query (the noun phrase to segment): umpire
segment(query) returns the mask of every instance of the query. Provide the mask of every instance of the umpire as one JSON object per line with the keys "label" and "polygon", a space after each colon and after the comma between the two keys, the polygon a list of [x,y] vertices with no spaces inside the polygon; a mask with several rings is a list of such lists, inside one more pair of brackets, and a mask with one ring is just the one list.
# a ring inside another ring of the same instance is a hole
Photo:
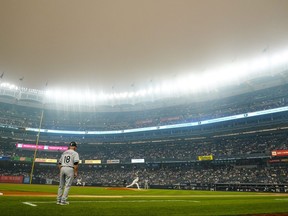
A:
{"label": "umpire", "polygon": [[57,198],[57,204],[63,205],[67,205],[70,203],[67,200],[70,188],[72,184],[74,178],[77,177],[78,173],[79,154],[76,152],[77,146],[76,142],[72,141],[69,145],[69,149],[64,152],[61,156],[59,160],[58,165],[60,172],[60,179]]}

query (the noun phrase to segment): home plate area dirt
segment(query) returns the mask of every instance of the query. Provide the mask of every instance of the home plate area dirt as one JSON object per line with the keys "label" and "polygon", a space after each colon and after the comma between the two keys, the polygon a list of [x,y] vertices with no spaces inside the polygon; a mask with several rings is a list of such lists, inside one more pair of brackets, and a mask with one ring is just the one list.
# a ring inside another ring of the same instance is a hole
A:
{"label": "home plate area dirt", "polygon": [[3,196],[35,196],[40,197],[38,196],[49,197],[56,196],[56,194],[55,193],[51,193],[37,192],[30,192],[14,191],[4,191],[0,193],[3,193]]}

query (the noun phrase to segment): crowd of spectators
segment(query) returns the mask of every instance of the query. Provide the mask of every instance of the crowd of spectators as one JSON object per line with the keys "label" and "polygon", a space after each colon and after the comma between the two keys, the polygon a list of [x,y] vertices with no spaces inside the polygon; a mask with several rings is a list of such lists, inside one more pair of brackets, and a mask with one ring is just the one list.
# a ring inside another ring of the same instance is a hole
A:
{"label": "crowd of spectators", "polygon": [[[266,157],[271,156],[271,150],[287,149],[288,147],[287,131],[283,131],[278,133],[271,133],[240,135],[237,136],[204,138],[201,140],[169,140],[154,142],[149,141],[139,144],[130,144],[129,142],[125,144],[102,144],[98,145],[84,144],[79,145],[78,150],[82,160],[101,160],[103,164],[108,160],[118,160],[122,163],[130,163],[132,159],[145,159],[145,161],[189,161],[198,160],[198,156],[213,155],[214,159],[227,158],[235,158],[239,157],[244,158],[253,156]],[[34,150],[17,149],[15,142],[2,140],[3,145],[0,145],[0,151],[2,156],[9,156],[28,157],[32,158],[34,154]],[[36,157],[54,159],[60,156],[61,152],[52,152],[39,150]],[[67,146],[67,143],[60,143],[59,146]],[[49,143],[45,145],[51,145]]]}
{"label": "crowd of spectators", "polygon": [[[137,171],[142,179],[147,179],[149,184],[164,185],[187,183],[254,183],[287,183],[287,166],[282,167],[276,166],[271,167],[266,164],[240,167],[234,165],[218,166],[213,165],[206,167],[186,166],[142,167],[138,170],[125,168],[120,165],[116,167],[104,164],[108,160],[119,160],[120,164],[130,163],[132,159],[142,159],[156,163],[171,161],[197,161],[199,156],[213,155],[214,159],[243,157],[248,158],[249,156],[270,157],[272,150],[288,149],[287,136],[287,129],[278,131],[268,132],[253,132],[245,134],[230,135],[217,137],[208,135],[198,139],[190,139],[189,134],[179,139],[148,140],[137,144],[132,144],[128,141],[123,144],[110,144],[92,145],[87,142],[79,146],[78,151],[82,160],[101,160],[103,165],[97,167],[84,165],[79,177],[88,184],[121,184],[125,181],[130,182]],[[116,130],[181,123],[195,121],[200,121],[208,119],[286,106],[288,105],[288,99],[287,95],[288,85],[287,85],[222,99],[149,110],[125,112],[95,113],[84,113],[50,110],[45,110],[42,128],[49,129],[76,130]],[[22,129],[26,127],[39,128],[41,113],[40,109],[25,107],[14,104],[0,103],[0,123],[1,127],[0,134],[0,156],[21,157],[34,157],[34,151],[16,149],[15,143],[20,142],[35,144],[36,136]],[[72,140],[80,143],[84,137],[79,136],[55,134],[45,134],[45,145],[65,145]],[[54,167],[37,167],[34,173],[35,177],[58,180],[58,170],[55,163]],[[23,167],[13,167],[16,169],[6,169],[2,167],[0,171],[0,175],[20,175],[29,176],[29,168],[27,164]],[[36,156],[40,158],[59,159],[61,152],[38,151]],[[97,143],[97,137],[89,139]]]}
{"label": "crowd of spectators", "polygon": [[[139,172],[137,171],[143,185],[146,178],[150,184],[157,185],[167,185],[199,183],[231,183],[235,184],[240,183],[268,183],[272,184],[279,183],[287,183],[287,167],[257,167],[249,168],[245,167],[239,168],[230,166],[205,168],[185,167],[182,166],[173,168],[169,167],[157,169],[145,169]],[[118,169],[111,170],[103,169],[99,169],[95,170],[91,170],[87,172],[82,172],[83,179],[89,184],[91,183],[112,184],[120,184],[125,180],[132,181],[133,176],[135,176],[135,171],[129,171]]]}
{"label": "crowd of spectators", "polygon": [[[240,167],[228,165],[224,166],[219,166],[199,167],[187,165],[185,166],[181,166],[149,168],[147,167],[138,169],[132,168],[126,168],[123,166],[112,167],[106,166],[101,166],[101,168],[82,168],[80,167],[78,179],[79,178],[88,185],[100,185],[121,186],[125,186],[125,182],[130,184],[137,173],[140,179],[140,185],[144,186],[144,181],[147,179],[150,185],[166,185],[189,184],[194,184],[198,183],[205,184],[216,184],[220,183],[233,184],[255,183],[260,184],[287,184],[287,167],[275,166],[270,167],[268,166],[254,166]],[[50,179],[56,182],[59,181],[59,169],[55,166],[53,167],[48,167],[36,168],[33,173],[33,176],[37,178]],[[30,176],[30,171],[27,167],[24,169],[17,167],[14,169],[0,169],[1,175],[17,175]]]}
{"label": "crowd of spectators", "polygon": [[[150,110],[146,108],[140,111],[120,112],[76,112],[64,110],[45,110],[42,124],[42,128],[50,129],[84,131],[103,130],[119,130],[144,127],[190,122],[196,122],[214,118],[274,108],[285,106],[288,104],[288,98],[286,93],[288,90],[288,85],[279,86],[231,97],[200,102],[193,102],[181,105],[177,105],[169,107],[164,107]],[[9,104],[1,103],[0,116],[0,124],[9,126],[38,128],[40,123],[41,114],[42,110],[35,108],[20,106],[16,104]]]}
{"label": "crowd of spectators", "polygon": [[[271,150],[280,149],[287,149],[287,132],[277,134],[273,133],[268,133],[260,135],[243,136],[235,137],[236,136],[198,141],[186,141],[153,143],[113,145],[105,144],[92,146],[88,145],[79,146],[78,151],[82,160],[101,160],[102,164],[96,166],[92,165],[80,165],[80,178],[88,185],[92,184],[105,185],[121,185],[124,181],[131,182],[136,171],[142,178],[141,184],[143,184],[143,180],[147,179],[151,185],[169,185],[180,184],[203,183],[231,183],[235,184],[240,183],[287,183],[287,166],[268,166],[265,162],[261,164],[250,164],[246,166],[226,165],[219,165],[211,164],[205,167],[201,166],[192,166],[188,165],[180,166],[174,164],[174,166],[162,166],[161,162],[170,160],[174,161],[197,160],[197,156],[213,154],[214,159],[225,158],[234,158],[241,155],[247,158],[250,156],[271,156]],[[39,168],[40,164],[37,164],[34,174],[36,178],[48,178],[58,182],[58,170],[55,164],[47,167],[47,165]],[[7,156],[29,157],[33,157],[35,151],[16,149],[15,144],[9,143],[8,145],[0,145],[1,151]],[[126,168],[125,163],[121,166],[122,162],[130,162],[131,158],[143,158],[147,161],[154,161],[156,167],[141,167],[138,169]],[[29,176],[31,163],[24,163],[26,167],[16,166],[14,170],[9,168],[0,170],[1,175],[20,175]],[[42,158],[59,159],[61,152],[37,151],[37,157]],[[120,159],[120,163],[118,166],[106,164],[106,160]]]}

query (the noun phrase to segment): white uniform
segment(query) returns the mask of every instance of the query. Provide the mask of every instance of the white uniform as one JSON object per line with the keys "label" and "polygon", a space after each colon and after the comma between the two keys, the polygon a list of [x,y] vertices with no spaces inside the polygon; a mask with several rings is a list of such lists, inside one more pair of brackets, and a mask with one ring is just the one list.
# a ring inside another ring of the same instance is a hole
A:
{"label": "white uniform", "polygon": [[134,185],[136,185],[139,190],[140,188],[138,182],[139,181],[139,177],[137,176],[130,185],[127,185],[126,188],[130,187]]}
{"label": "white uniform", "polygon": [[76,184],[76,186],[81,186],[82,184],[82,179],[80,178],[78,178]]}
{"label": "white uniform", "polygon": [[[79,154],[75,151],[71,149],[65,151],[61,156],[58,163],[61,165],[60,176],[60,181],[59,185],[57,198],[57,202],[61,203],[65,203],[68,197],[68,194],[74,178],[74,164],[79,162]],[[63,191],[64,188],[64,192]]]}
{"label": "white uniform", "polygon": [[144,189],[149,189],[148,179],[145,179],[144,182]]}

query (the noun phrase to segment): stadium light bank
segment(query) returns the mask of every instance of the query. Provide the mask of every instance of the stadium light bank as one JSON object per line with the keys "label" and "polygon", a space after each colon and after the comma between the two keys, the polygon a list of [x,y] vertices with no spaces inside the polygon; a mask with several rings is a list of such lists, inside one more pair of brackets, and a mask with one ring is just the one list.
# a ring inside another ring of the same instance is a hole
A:
{"label": "stadium light bank", "polygon": [[135,89],[135,91],[117,92],[109,94],[102,92],[96,93],[93,91],[81,91],[70,89],[48,89],[44,91],[19,87],[13,84],[5,83],[0,83],[0,88],[8,89],[17,92],[28,92],[40,95],[42,96],[44,102],[49,102],[57,104],[70,103],[88,104],[92,106],[95,105],[107,105],[116,104],[135,103],[145,101],[152,101],[160,99],[180,97],[182,96],[205,92],[222,87],[234,85],[266,75],[270,75],[272,76],[278,73],[283,72],[288,69],[288,49],[274,54],[266,52],[255,58],[245,61],[232,63],[208,70],[204,73],[196,75],[193,73],[187,73],[186,75],[175,80],[166,81],[152,87],[151,86],[146,89]]}

